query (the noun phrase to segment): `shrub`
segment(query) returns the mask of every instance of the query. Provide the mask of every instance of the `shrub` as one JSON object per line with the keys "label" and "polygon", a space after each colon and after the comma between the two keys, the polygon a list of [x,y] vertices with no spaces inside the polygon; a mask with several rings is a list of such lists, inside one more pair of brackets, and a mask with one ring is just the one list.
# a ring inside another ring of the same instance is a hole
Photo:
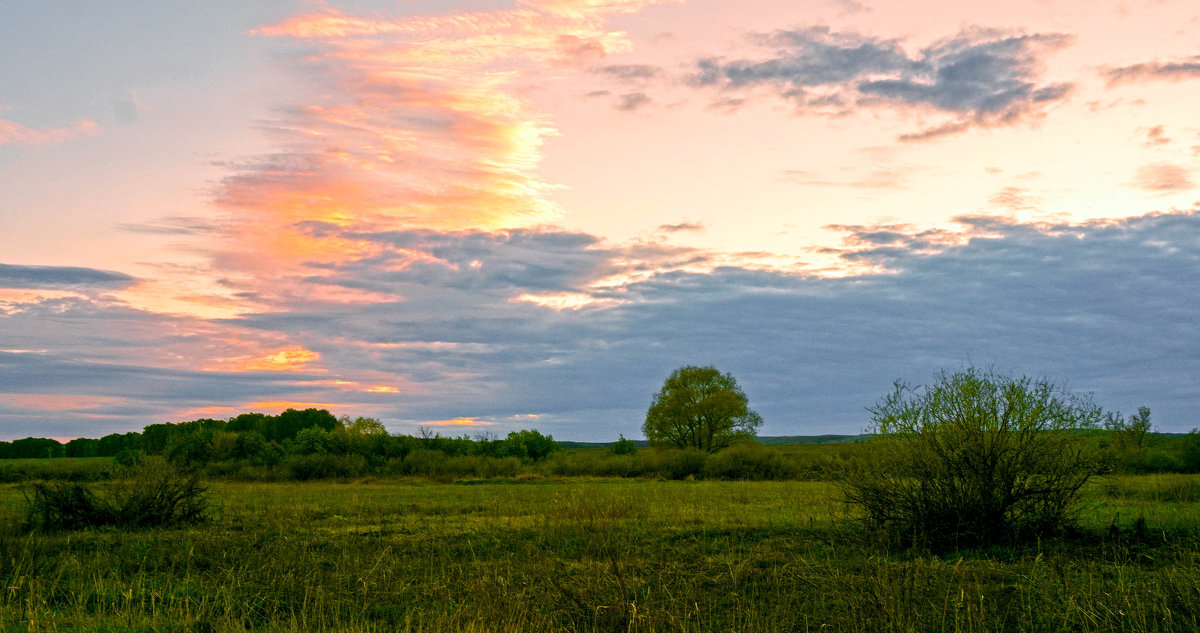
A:
{"label": "shrub", "polygon": [[1192,473],[1196,473],[1200,472],[1200,430],[1194,429],[1180,441],[1180,447],[1179,445],[1181,467],[1184,472]]}
{"label": "shrub", "polygon": [[846,500],[865,511],[867,522],[902,542],[932,546],[984,544],[1053,532],[1066,526],[1082,486],[1097,470],[1100,461],[1084,444],[1080,429],[1096,427],[1101,411],[1087,399],[1073,396],[1046,380],[1015,379],[971,368],[955,373],[941,372],[933,384],[917,389],[897,382],[895,390],[870,409],[873,415],[874,459],[864,463],[864,468],[848,471],[840,482]]}
{"label": "shrub", "polygon": [[304,480],[357,477],[367,471],[367,461],[362,455],[336,455],[321,453],[307,455],[292,455],[283,462],[288,479],[304,481]]}
{"label": "shrub", "polygon": [[636,453],[638,449],[635,443],[631,440],[624,438],[622,433],[618,440],[609,446],[609,451],[616,455],[628,455]]}
{"label": "shrub", "polygon": [[792,462],[783,457],[778,450],[757,444],[738,444],[708,456],[703,468],[704,477],[709,478],[735,480],[781,480],[793,478],[797,473],[797,469]]}
{"label": "shrub", "polygon": [[707,452],[695,448],[682,449],[671,449],[661,448],[653,450],[639,452],[634,457],[634,471],[637,475],[679,480],[700,475],[705,463]]}
{"label": "shrub", "polygon": [[70,530],[90,527],[109,526],[132,528],[167,526],[200,522],[204,519],[206,508],[206,491],[199,483],[198,475],[185,473],[158,460],[149,460],[130,471],[131,477],[114,485],[104,496],[89,487],[78,483],[33,484],[27,494],[26,524],[30,529],[53,530]]}

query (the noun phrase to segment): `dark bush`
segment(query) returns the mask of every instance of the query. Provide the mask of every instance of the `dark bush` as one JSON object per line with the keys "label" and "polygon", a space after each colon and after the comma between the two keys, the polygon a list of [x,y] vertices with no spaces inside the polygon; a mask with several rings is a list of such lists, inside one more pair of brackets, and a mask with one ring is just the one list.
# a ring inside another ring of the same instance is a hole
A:
{"label": "dark bush", "polygon": [[113,526],[128,528],[158,527],[201,522],[204,518],[206,507],[206,490],[201,486],[197,475],[184,473],[157,460],[149,461],[126,474],[131,478],[115,483],[106,494],[99,494],[91,487],[76,483],[32,484],[27,494],[26,524],[30,529],[51,530],[70,530],[90,527]]}
{"label": "dark bush", "polygon": [[679,480],[700,475],[706,460],[707,452],[699,449],[690,448],[686,449],[663,449],[642,451],[634,456],[635,471],[637,475]]}
{"label": "dark bush", "polygon": [[287,458],[283,463],[288,474],[288,478],[294,480],[306,480],[355,477],[363,475],[367,470],[368,465],[366,459],[360,455],[310,454],[312,455],[294,455]]}
{"label": "dark bush", "polygon": [[1180,440],[1179,452],[1179,457],[1182,471],[1190,473],[1200,473],[1200,430],[1194,429]]}
{"label": "dark bush", "polygon": [[94,526],[113,525],[117,523],[117,513],[112,504],[98,497],[90,487],[71,482],[49,483],[33,483],[26,495],[27,504],[26,515],[26,524],[29,528],[49,531],[58,530],[71,530]]}

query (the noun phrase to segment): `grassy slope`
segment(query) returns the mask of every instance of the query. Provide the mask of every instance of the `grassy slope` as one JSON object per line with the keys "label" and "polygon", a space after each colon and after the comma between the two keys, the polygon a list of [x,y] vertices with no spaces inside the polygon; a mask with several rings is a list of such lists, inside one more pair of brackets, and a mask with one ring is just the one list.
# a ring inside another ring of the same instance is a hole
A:
{"label": "grassy slope", "polygon": [[[0,540],[0,630],[291,631],[373,630],[478,631],[795,631],[1192,631],[1200,629],[1200,477],[1179,475],[1107,479],[1090,488],[1082,519],[1089,531],[1102,534],[1113,519],[1123,528],[1115,540],[1085,539],[1004,550],[933,556],[896,552],[858,540],[848,531],[829,484],[814,482],[719,482],[577,481],[515,484],[437,485],[399,481],[293,484],[213,484],[214,520],[199,528],[134,532],[98,531],[26,536],[5,528]],[[0,486],[0,517],[15,518],[22,504],[18,489]],[[1142,515],[1149,529],[1136,535],[1129,527]]]}

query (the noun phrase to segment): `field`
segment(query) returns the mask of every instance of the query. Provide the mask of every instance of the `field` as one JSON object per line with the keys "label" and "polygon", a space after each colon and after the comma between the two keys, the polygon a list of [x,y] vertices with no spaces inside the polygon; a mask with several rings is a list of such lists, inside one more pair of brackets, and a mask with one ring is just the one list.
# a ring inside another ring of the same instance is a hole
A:
{"label": "field", "polygon": [[443,484],[417,480],[361,479],[330,483],[210,482],[211,521],[195,527],[124,532],[110,529],[28,534],[17,528],[25,502],[19,484],[0,486],[0,589],[0,631],[1134,631],[1200,631],[1200,477],[1187,475],[1105,477],[1088,488],[1079,534],[1018,548],[975,550],[934,555],[891,548],[858,536],[829,483],[529,479],[525,481]]}

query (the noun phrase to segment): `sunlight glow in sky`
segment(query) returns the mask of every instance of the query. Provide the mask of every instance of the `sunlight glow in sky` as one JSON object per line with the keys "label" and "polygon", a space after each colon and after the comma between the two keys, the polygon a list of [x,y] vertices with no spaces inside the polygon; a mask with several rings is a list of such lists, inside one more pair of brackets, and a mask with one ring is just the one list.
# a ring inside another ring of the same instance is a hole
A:
{"label": "sunlight glow in sky", "polygon": [[1019,0],[1003,3],[947,3],[928,0],[566,0],[167,2],[114,1],[87,6],[52,0],[0,8],[0,202],[0,438],[99,436],[159,422],[306,406],[380,419],[395,433],[423,425],[538,429],[565,440],[637,436],[651,395],[680,364],[713,364],[736,375],[772,435],[860,432],[867,408],[897,377],[921,383],[937,370],[973,363],[1060,380],[1115,410],[1149,406],[1160,429],[1185,432],[1198,422],[1200,273],[1200,7],[1188,0]]}

